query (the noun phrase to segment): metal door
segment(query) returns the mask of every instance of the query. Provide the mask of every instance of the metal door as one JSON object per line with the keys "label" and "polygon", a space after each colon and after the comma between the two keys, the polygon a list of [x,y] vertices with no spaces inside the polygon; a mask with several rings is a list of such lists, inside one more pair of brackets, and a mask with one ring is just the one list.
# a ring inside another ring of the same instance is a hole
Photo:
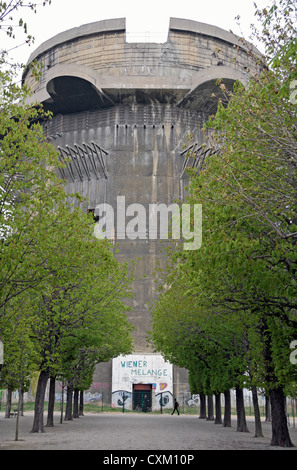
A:
{"label": "metal door", "polygon": [[152,391],[151,384],[145,384],[146,386],[141,387],[139,386],[143,384],[137,384],[138,386],[134,385],[133,390],[133,410],[144,412],[148,412],[152,410]]}

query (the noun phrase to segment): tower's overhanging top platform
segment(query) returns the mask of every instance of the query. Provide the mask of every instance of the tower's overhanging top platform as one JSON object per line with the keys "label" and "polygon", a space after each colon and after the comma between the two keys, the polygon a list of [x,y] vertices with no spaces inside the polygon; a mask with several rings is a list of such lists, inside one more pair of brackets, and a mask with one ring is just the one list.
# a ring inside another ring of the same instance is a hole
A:
{"label": "tower's overhanging top platform", "polygon": [[[244,42],[232,33],[214,26],[190,20],[171,18],[167,41],[163,43],[139,42],[126,42],[126,22],[125,17],[95,22],[70,29],[55,36],[41,44],[30,56],[22,79],[34,91],[30,101],[39,101],[55,113],[60,112],[65,113],[112,106],[118,103],[131,104],[157,102],[210,111],[212,93],[219,90],[216,84],[218,79],[223,79],[226,85],[231,85],[237,80],[246,83],[250,74],[258,70],[251,53],[260,54],[251,44]],[[37,83],[29,66],[36,59],[42,66],[42,75]]]}
{"label": "tower's overhanging top platform", "polygon": [[[103,20],[86,24],[72,28],[56,35],[41,44],[29,57],[28,64],[37,58],[42,54],[51,49],[66,42],[85,37],[95,35],[114,32],[122,33],[126,34],[126,18],[118,18],[114,19]],[[170,37],[170,32],[175,30],[189,33],[193,33],[219,39],[236,46],[247,49],[247,45],[255,52],[260,53],[248,42],[245,46],[238,36],[219,27],[191,20],[176,18],[170,18],[168,38]]]}

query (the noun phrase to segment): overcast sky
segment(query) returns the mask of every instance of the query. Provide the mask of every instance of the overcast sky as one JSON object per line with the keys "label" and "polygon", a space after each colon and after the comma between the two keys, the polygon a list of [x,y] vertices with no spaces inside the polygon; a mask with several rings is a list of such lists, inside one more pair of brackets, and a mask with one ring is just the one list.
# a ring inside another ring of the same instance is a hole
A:
{"label": "overcast sky", "polygon": [[[21,11],[22,16],[28,24],[28,32],[35,37],[35,42],[30,48],[26,45],[13,51],[13,56],[21,62],[26,63],[32,51],[43,42],[58,33],[83,24],[106,19],[125,17],[128,36],[128,40],[136,41],[147,39],[165,43],[167,35],[170,17],[189,19],[214,25],[241,35],[242,32],[247,40],[250,35],[250,24],[256,22],[254,0],[149,0],[145,1],[135,0],[52,0],[52,4],[39,8],[36,14],[29,11]],[[256,0],[257,6],[262,7],[271,4],[271,0]],[[1,48],[7,48],[7,40],[1,36]],[[235,18],[239,14],[241,18],[241,29],[237,24]]]}

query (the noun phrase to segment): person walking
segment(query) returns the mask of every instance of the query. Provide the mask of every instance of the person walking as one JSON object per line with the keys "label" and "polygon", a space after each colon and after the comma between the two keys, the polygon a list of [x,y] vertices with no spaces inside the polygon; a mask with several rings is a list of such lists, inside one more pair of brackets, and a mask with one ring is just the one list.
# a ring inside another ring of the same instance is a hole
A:
{"label": "person walking", "polygon": [[179,408],[179,404],[176,399],[175,397],[174,402],[174,408],[171,414],[172,416],[176,410],[179,416],[180,415]]}

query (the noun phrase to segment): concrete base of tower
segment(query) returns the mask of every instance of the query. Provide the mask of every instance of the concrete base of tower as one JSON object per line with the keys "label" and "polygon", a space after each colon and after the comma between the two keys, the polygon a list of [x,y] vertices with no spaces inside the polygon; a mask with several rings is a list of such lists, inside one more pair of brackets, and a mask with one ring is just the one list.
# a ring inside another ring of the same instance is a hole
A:
{"label": "concrete base of tower", "polygon": [[173,408],[174,399],[176,397],[181,407],[186,407],[190,406],[191,398],[188,381],[188,374],[187,370],[177,367],[166,361],[160,354],[144,353],[136,353],[125,356],[120,356],[107,363],[101,363],[97,365],[94,376],[92,385],[89,390],[85,393],[85,401],[88,402],[98,403],[98,410],[104,409],[104,406],[109,406],[120,411],[135,411],[144,412],[159,411],[160,413]]}

